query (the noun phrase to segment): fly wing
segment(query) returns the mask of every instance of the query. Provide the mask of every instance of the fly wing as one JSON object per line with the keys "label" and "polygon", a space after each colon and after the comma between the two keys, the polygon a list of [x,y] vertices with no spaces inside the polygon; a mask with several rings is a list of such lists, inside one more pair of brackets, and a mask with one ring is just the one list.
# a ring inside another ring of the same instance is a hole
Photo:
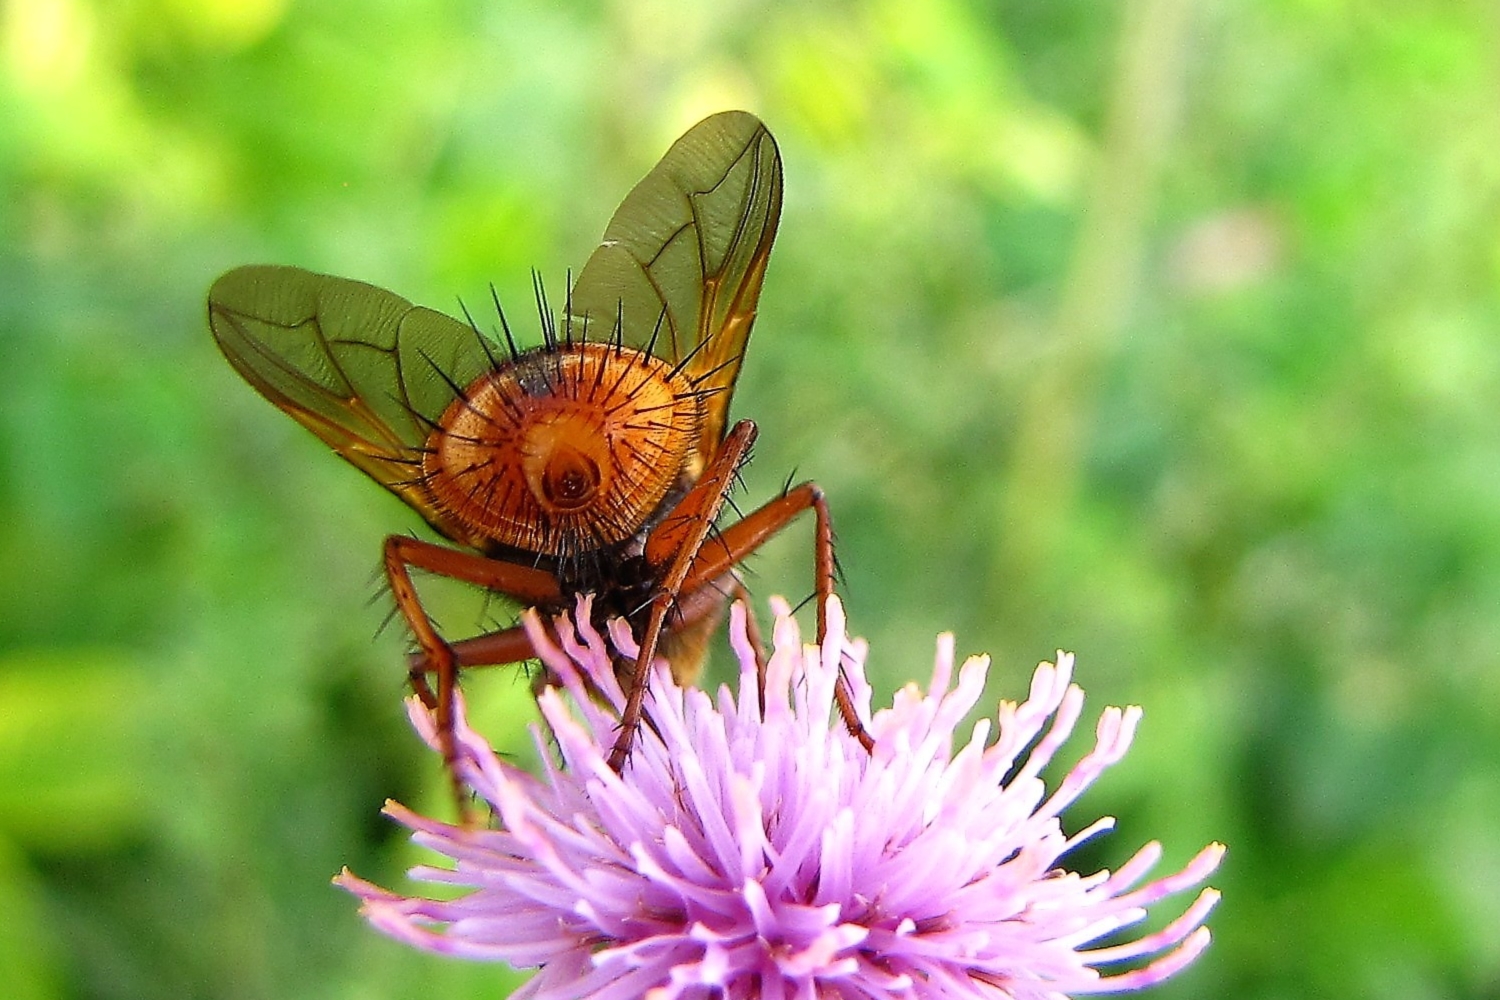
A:
{"label": "fly wing", "polygon": [[619,323],[624,343],[645,348],[685,370],[704,396],[706,421],[698,453],[706,466],[725,434],[730,399],[753,320],[783,201],[781,162],[774,138],[751,113],[732,111],[710,116],[685,133],[623,201],[572,289],[570,309],[575,321],[586,321],[597,340]]}
{"label": "fly wing", "polygon": [[370,285],[283,266],[247,266],[228,271],[213,284],[208,299],[209,324],[220,348],[240,375],[271,402],[304,425],[341,455],[422,514],[438,531],[457,542],[476,543],[434,506],[421,484],[423,445],[437,420],[469,384],[493,366],[487,346],[470,326]]}

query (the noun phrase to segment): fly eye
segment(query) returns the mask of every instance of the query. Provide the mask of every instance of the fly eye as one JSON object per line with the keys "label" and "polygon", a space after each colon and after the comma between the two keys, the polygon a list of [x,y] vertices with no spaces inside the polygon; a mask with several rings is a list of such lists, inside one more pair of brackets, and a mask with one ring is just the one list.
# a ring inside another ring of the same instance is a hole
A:
{"label": "fly eye", "polygon": [[598,491],[602,478],[599,466],[591,457],[575,449],[564,447],[555,452],[548,463],[541,480],[542,492],[547,502],[561,510],[576,510],[590,503]]}

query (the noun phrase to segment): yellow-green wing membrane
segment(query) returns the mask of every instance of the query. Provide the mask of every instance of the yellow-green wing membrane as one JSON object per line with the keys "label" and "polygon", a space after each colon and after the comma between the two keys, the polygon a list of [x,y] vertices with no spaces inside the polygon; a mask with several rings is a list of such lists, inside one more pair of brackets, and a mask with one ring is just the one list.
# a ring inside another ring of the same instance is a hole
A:
{"label": "yellow-green wing membrane", "polygon": [[682,136],[621,204],[572,289],[571,315],[588,323],[590,339],[602,339],[621,320],[624,343],[644,348],[656,334],[655,354],[683,367],[706,396],[707,422],[698,448],[705,463],[718,448],[725,431],[729,401],[753,319],[783,200],[781,162],[774,139],[759,119],[745,112],[724,112],[705,119]]}
{"label": "yellow-green wing membrane", "polygon": [[433,506],[420,485],[422,447],[432,427],[461,389],[492,367],[486,347],[468,325],[370,285],[283,266],[245,266],[226,273],[215,282],[209,293],[209,322],[219,346],[236,371],[269,400],[298,420],[345,458],[415,508],[439,531],[456,541],[473,543],[461,528],[447,521]]}

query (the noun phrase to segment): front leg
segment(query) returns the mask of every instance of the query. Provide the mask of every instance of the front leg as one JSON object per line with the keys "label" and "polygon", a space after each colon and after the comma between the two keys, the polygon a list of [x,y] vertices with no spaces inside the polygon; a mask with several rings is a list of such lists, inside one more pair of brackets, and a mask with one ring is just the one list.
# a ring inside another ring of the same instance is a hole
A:
{"label": "front leg", "polygon": [[755,423],[743,419],[732,428],[698,482],[649,536],[644,549],[648,565],[667,565],[667,570],[651,603],[638,654],[629,675],[622,680],[627,699],[621,716],[620,731],[608,761],[617,773],[622,770],[641,720],[650,664],[656,653],[668,615],[676,608],[687,578],[712,529],[716,519],[757,434]]}

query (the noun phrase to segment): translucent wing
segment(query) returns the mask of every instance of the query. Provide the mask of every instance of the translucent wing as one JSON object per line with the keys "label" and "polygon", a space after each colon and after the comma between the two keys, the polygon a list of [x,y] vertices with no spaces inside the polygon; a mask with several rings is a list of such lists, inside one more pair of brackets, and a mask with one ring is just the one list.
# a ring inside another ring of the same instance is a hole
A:
{"label": "translucent wing", "polygon": [[247,266],[227,272],[212,285],[208,301],[210,326],[223,353],[239,373],[266,398],[299,421],[339,453],[421,513],[438,531],[459,542],[476,543],[434,508],[420,485],[422,447],[430,430],[461,389],[493,366],[485,344],[470,326],[370,285],[283,266]]}
{"label": "translucent wing", "polygon": [[757,117],[738,111],[721,113],[703,120],[682,136],[621,204],[572,289],[571,310],[575,318],[587,318],[591,335],[600,338],[620,319],[625,343],[644,348],[656,334],[655,354],[680,364],[706,393],[707,424],[698,449],[705,465],[724,436],[730,399],[753,319],[783,200],[781,162],[774,139]]}

